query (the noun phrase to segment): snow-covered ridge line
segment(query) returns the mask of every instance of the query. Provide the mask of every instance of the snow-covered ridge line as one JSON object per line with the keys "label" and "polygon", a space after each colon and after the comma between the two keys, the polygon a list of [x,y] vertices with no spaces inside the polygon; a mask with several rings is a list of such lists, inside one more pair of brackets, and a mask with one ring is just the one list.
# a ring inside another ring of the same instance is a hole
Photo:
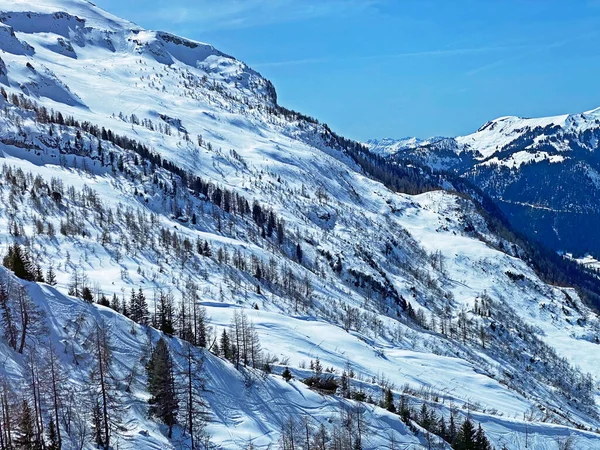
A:
{"label": "snow-covered ridge line", "polygon": [[[405,161],[426,166],[436,171],[451,172],[473,183],[491,198],[510,220],[514,228],[558,252],[568,252],[580,255],[590,254],[600,255],[600,241],[595,229],[600,213],[596,199],[600,196],[600,108],[582,113],[540,118],[503,117],[489,122],[470,135],[444,139],[431,143],[410,145],[398,150],[398,142],[388,140],[382,151],[398,163]],[[521,204],[534,205],[547,205],[553,214],[534,213],[531,209],[508,206]],[[579,229],[580,233],[572,233],[573,228]]]}

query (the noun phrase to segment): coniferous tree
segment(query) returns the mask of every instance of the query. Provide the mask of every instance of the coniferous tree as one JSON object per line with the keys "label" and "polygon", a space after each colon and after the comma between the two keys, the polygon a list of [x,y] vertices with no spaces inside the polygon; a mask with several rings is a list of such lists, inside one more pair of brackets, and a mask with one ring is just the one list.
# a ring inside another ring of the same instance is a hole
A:
{"label": "coniferous tree", "polygon": [[12,405],[9,399],[11,392],[5,381],[0,387],[0,422],[2,426],[1,429],[0,438],[7,449],[10,450],[13,444],[12,428],[13,410]]}
{"label": "coniferous tree", "polygon": [[8,280],[0,282],[0,298],[1,320],[2,327],[4,332],[4,336],[12,350],[17,350],[18,329],[16,315],[13,310],[10,300],[10,288]]}
{"label": "coniferous tree", "polygon": [[3,265],[13,271],[15,275],[19,278],[30,281],[34,281],[36,278],[36,269],[33,265],[27,252],[18,244],[9,245],[8,251],[3,260]]}
{"label": "coniferous tree", "polygon": [[206,308],[202,307],[198,307],[198,305],[194,304],[193,307],[194,334],[195,340],[197,345],[201,347],[206,348],[208,344],[208,329],[207,331],[208,323],[207,325],[208,320]]}
{"label": "coniferous tree", "polygon": [[102,411],[99,400],[96,400],[92,408],[92,425],[94,433],[94,441],[97,447],[103,449],[105,448],[103,432],[103,426]]}
{"label": "coniferous tree", "polygon": [[135,322],[137,323],[138,322],[139,314],[137,302],[137,296],[135,291],[132,287],[131,292],[128,311],[129,309],[129,318]]}
{"label": "coniferous tree", "polygon": [[317,356],[314,362],[313,367],[314,371],[316,376],[319,377],[322,375],[323,368],[321,363],[319,357]]}
{"label": "coniferous tree", "polygon": [[268,237],[271,237],[275,229],[276,225],[275,217],[272,211],[269,214],[267,224],[267,229],[266,233]]}
{"label": "coniferous tree", "polygon": [[166,334],[173,335],[175,331],[174,323],[173,319],[174,315],[173,299],[171,294],[165,294],[161,292],[159,297],[158,312],[158,324],[159,330]]}
{"label": "coniferous tree", "polygon": [[118,312],[121,312],[121,307],[119,299],[116,293],[114,293],[112,299],[110,303],[110,307],[114,310]]}
{"label": "coniferous tree", "polygon": [[54,348],[50,346],[47,357],[46,370],[49,384],[48,385],[49,396],[52,404],[53,414],[54,417],[51,416],[50,425],[55,427],[54,431],[56,444],[56,449],[59,450],[62,448],[62,438],[59,423],[61,414],[62,384],[66,378],[62,371],[58,361],[58,356]]}
{"label": "coniferous tree", "polygon": [[424,401],[422,404],[420,413],[419,418],[419,424],[428,431],[431,427],[431,418],[429,410],[426,403]]}
{"label": "coniferous tree", "polygon": [[57,433],[57,429],[55,425],[54,421],[51,417],[48,426],[48,433],[47,431],[48,442],[46,446],[46,450],[61,450],[61,446],[58,439]]}
{"label": "coniferous tree", "polygon": [[132,287],[131,293],[129,311],[129,317],[135,322],[142,325],[148,325],[148,317],[149,315],[147,303],[145,296],[141,288],[140,287],[137,293]]}
{"label": "coniferous tree", "polygon": [[91,348],[94,358],[95,366],[90,372],[90,378],[97,387],[97,397],[93,409],[93,414],[96,419],[96,413],[99,417],[94,421],[97,445],[106,450],[110,449],[111,406],[112,402],[111,383],[110,384],[112,360],[109,329],[103,321],[95,324],[90,341]]}
{"label": "coniferous tree", "polygon": [[480,424],[479,423],[475,436],[475,450],[492,450],[492,447]]}
{"label": "coniferous tree", "polygon": [[394,401],[393,394],[390,388],[387,388],[385,392],[384,404],[384,408],[391,412],[395,413],[396,412],[396,408],[394,404]]}
{"label": "coniferous tree", "polygon": [[284,371],[282,372],[282,376],[285,381],[287,382],[291,381],[291,380],[293,377],[288,367],[285,367]]}
{"label": "coniferous tree", "polygon": [[448,432],[445,420],[443,415],[442,415],[439,420],[438,425],[438,432],[437,434],[445,440],[448,441]]}
{"label": "coniferous tree", "polygon": [[137,302],[139,314],[139,318],[138,323],[142,325],[148,325],[149,313],[147,301],[145,296],[140,286],[138,291],[137,298]]}
{"label": "coniferous tree", "polygon": [[105,295],[101,295],[101,296],[98,300],[98,304],[102,306],[109,307],[111,306],[111,304],[107,297]]}
{"label": "coniferous tree", "polygon": [[15,309],[16,308],[20,335],[19,344],[17,351],[22,354],[23,352],[28,338],[37,337],[44,329],[43,317],[42,312],[32,300],[24,287],[19,284],[16,289]]}
{"label": "coniferous tree", "polygon": [[178,382],[178,391],[183,393],[184,399],[184,407],[185,427],[190,436],[190,444],[191,449],[209,448],[210,438],[205,430],[206,420],[205,403],[201,397],[203,391],[204,381],[202,374],[203,359],[200,353],[194,352],[193,347],[190,343],[186,342],[183,346],[183,350],[179,355],[185,362],[181,373],[177,376]]}
{"label": "coniferous tree", "polygon": [[456,440],[453,447],[456,450],[476,450],[475,443],[475,438],[476,432],[471,420],[468,416],[460,428],[457,435]]}
{"label": "coniferous tree", "polygon": [[350,383],[347,372],[345,369],[342,373],[340,381],[340,394],[345,398],[349,398],[350,394]]}
{"label": "coniferous tree", "polygon": [[25,400],[23,400],[18,430],[19,436],[15,439],[16,449],[31,450],[37,448],[38,446],[35,439],[34,420],[32,411],[29,403]]}
{"label": "coniferous tree", "polygon": [[148,380],[148,390],[152,396],[149,400],[150,408],[150,414],[158,418],[168,426],[168,437],[171,438],[173,426],[177,423],[177,414],[179,407],[173,370],[173,362],[167,345],[164,339],[160,339],[157,344],[152,354],[147,366]]}
{"label": "coniferous tree", "polygon": [[453,444],[456,439],[458,431],[457,430],[455,416],[453,411],[451,409],[448,428],[448,437],[447,441]]}
{"label": "coniferous tree", "polygon": [[71,275],[68,294],[82,299],[82,294],[85,287],[87,287],[89,280],[87,274],[83,270],[76,268]]}
{"label": "coniferous tree", "polygon": [[32,409],[35,433],[34,436],[34,448],[39,448],[44,447],[44,427],[42,415],[41,394],[40,390],[42,384],[40,380],[39,356],[34,348],[26,356],[27,370],[25,379],[26,379],[28,390],[30,394],[33,407]]}
{"label": "coniferous tree", "polygon": [[326,450],[329,439],[329,436],[326,429],[324,424],[321,424],[319,428],[313,437],[312,447],[311,448],[315,450]]}
{"label": "coniferous tree", "polygon": [[55,286],[57,283],[56,275],[54,269],[51,267],[49,267],[46,273],[46,283],[52,286]]}
{"label": "coniferous tree", "polygon": [[300,263],[304,262],[303,261],[303,252],[300,243],[297,243],[296,248],[296,260]]}
{"label": "coniferous tree", "polygon": [[40,265],[38,264],[33,264],[33,268],[35,276],[35,281],[41,283],[45,282],[44,276]]}
{"label": "coniferous tree", "polygon": [[93,303],[94,299],[93,294],[91,290],[88,286],[84,286],[81,291],[81,298],[88,303]]}
{"label": "coniferous tree", "polygon": [[220,343],[220,349],[222,354],[224,358],[228,360],[232,360],[233,358],[229,337],[225,329],[224,329],[221,336]]}

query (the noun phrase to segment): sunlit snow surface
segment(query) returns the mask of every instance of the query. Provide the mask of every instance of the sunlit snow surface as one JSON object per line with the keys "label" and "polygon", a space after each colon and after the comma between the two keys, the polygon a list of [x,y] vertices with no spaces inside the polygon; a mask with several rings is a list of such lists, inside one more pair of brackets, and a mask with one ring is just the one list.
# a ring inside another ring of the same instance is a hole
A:
{"label": "sunlit snow surface", "polygon": [[[273,105],[266,80],[247,66],[209,46],[142,29],[81,1],[58,0],[34,2],[0,0],[0,46],[7,77],[0,81],[9,93],[26,93],[45,106],[146,143],[165,158],[201,176],[274,208],[290,229],[314,237],[315,245],[304,243],[306,258],[317,258],[317,247],[344,256],[345,267],[374,272],[357,253],[358,243],[371,251],[399,293],[429,315],[439,294],[416,280],[400,265],[387,262],[381,244],[392,238],[404,239],[404,229],[430,254],[440,251],[445,258],[445,277],[423,262],[444,291],[454,294],[453,317],[484,293],[512,308],[540,337],[584,371],[599,377],[598,346],[593,341],[599,322],[571,290],[543,284],[524,262],[501,252],[464,230],[467,218],[489,242],[498,242],[470,204],[449,193],[437,192],[413,196],[395,194],[363,175],[345,154],[326,147],[315,132],[248,106]],[[176,288],[175,278],[182,273],[196,282],[217,333],[229,325],[234,310],[244,308],[256,325],[264,350],[288,360],[297,380],[309,374],[298,367],[318,356],[324,365],[341,371],[349,361],[375,399],[380,393],[372,378],[387,377],[398,393],[406,382],[416,389],[425,385],[445,394],[438,411],[449,414],[448,406],[480,405],[472,415],[498,447],[523,448],[526,438],[530,448],[556,449],[558,437],[575,436],[577,448],[600,448],[600,436],[525,418],[542,401],[592,428],[600,426],[598,419],[575,410],[547,386],[519,386],[528,396],[509,388],[502,381],[505,370],[519,372],[523,367],[503,367],[501,356],[445,339],[441,335],[406,326],[366,303],[363,294],[328,271],[325,280],[287,260],[298,277],[309,276],[317,295],[316,307],[328,308],[334,299],[375,314],[388,330],[399,330],[400,338],[348,331],[313,314],[295,313],[289,301],[271,293],[233,293],[215,263],[206,263],[210,275],[207,280],[191,268],[165,267],[143,252],[118,261],[95,238],[101,232],[90,223],[91,238],[37,237],[48,253],[42,265],[57,264],[58,290],[44,285],[28,285],[33,298],[50,316],[52,339],[59,348],[71,335],[70,325],[82,313],[90,319],[103,316],[112,328],[118,370],[123,377],[138,363],[147,340],[145,331],[138,327],[135,336],[129,321],[107,309],[89,306],[66,296],[70,270],[65,270],[66,257],[78,262],[107,295],[122,294],[140,286],[151,300],[154,288]],[[223,448],[238,449],[251,438],[261,448],[277,441],[282,419],[308,414],[322,424],[353,403],[311,391],[298,381],[288,384],[275,374],[251,384],[229,364],[207,353],[205,363],[208,400],[211,412],[210,434]],[[88,172],[61,167],[53,151],[32,152],[0,143],[4,163],[49,178],[58,176],[67,185],[93,188],[105,204],[117,209],[129,205],[160,213],[161,224],[192,238],[201,237],[216,246],[227,245],[266,259],[271,256],[267,249],[237,236],[221,237],[209,223],[193,227],[174,220],[158,195],[143,203],[134,193],[136,186],[87,160]],[[145,413],[147,393],[139,383],[128,398],[121,448],[150,449],[177,447]],[[375,407],[365,406],[372,436],[364,448],[382,448],[392,432],[404,444],[420,442],[395,416]],[[210,151],[185,141],[179,132],[169,136],[120,120],[119,113],[160,122],[162,114],[178,120],[193,140],[200,134],[215,147]],[[500,127],[507,138],[524,122],[520,119],[503,117],[476,134],[485,158],[506,141],[485,131]],[[8,360],[3,369],[16,380],[24,364],[3,345],[0,350]],[[66,355],[62,360],[74,383],[83,383],[88,366],[75,367]],[[248,101],[246,107],[205,87],[201,78],[220,83],[228,94]],[[37,145],[43,129],[26,117],[22,126]],[[1,249],[9,244],[7,213],[0,208]],[[18,134],[17,125],[0,116],[0,135],[12,137]],[[525,123],[532,126],[566,122],[567,116]],[[313,193],[320,187],[330,195],[327,204],[321,204]],[[507,271],[525,275],[525,282],[510,281]],[[240,164],[227,157],[232,148],[246,164]],[[564,304],[565,292],[573,298],[578,310]],[[474,136],[457,139],[460,144],[472,144]],[[303,184],[310,192],[310,198],[299,197]],[[531,157],[513,155],[515,165]],[[327,223],[314,219],[328,213]],[[58,226],[62,216],[48,218]]]}

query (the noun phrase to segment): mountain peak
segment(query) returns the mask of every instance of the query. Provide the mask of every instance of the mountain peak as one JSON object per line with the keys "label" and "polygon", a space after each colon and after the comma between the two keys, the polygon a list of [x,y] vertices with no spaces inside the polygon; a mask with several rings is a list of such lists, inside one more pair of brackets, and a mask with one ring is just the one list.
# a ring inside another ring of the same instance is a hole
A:
{"label": "mountain peak", "polygon": [[[34,25],[39,27],[44,26],[49,17],[52,16],[57,20],[56,13],[66,13],[70,16],[76,17],[85,21],[85,26],[89,26],[101,29],[116,31],[124,29],[136,29],[140,27],[129,21],[123,19],[111,14],[87,0],[45,0],[41,1],[17,0],[0,0],[0,13],[7,15],[21,13],[35,13],[40,15],[37,20],[38,24],[29,24],[29,29]],[[28,23],[26,19],[20,19],[18,15],[12,20],[20,21],[22,26]]]}

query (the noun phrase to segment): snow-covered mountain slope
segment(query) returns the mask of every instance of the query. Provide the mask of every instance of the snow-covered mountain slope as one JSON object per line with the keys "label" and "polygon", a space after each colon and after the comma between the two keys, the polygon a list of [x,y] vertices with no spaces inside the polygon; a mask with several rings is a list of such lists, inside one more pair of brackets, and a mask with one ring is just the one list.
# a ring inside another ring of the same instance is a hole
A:
{"label": "snow-covered mountain slope", "polygon": [[[600,217],[598,206],[600,162],[597,151],[600,134],[600,119],[598,109],[579,114],[533,119],[505,117],[488,122],[473,134],[423,143],[416,141],[408,146],[403,145],[407,140],[388,140],[380,152],[397,161],[408,160],[426,165],[435,170],[453,171],[473,182],[494,199],[516,228],[557,250],[583,255],[587,252],[598,254],[600,247],[595,225]],[[579,233],[570,232],[576,226]]]}
{"label": "snow-covered mountain slope", "polygon": [[[326,125],[278,106],[272,84],[242,63],[210,46],[160,32],[143,30],[84,1],[1,2],[0,151],[2,158],[0,193],[0,246],[3,254],[17,242],[44,274],[51,267],[56,274],[56,286],[11,280],[8,311],[18,311],[18,284],[23,283],[41,313],[41,328],[30,333],[23,357],[5,336],[0,340],[3,379],[17,400],[19,387],[28,393],[29,355],[37,348],[47,362],[45,343],[54,343],[71,402],[62,399],[61,412],[77,413],[78,421],[57,420],[64,436],[63,448],[78,448],[77,439],[84,434],[84,448],[92,448],[96,425],[88,373],[94,370],[93,336],[100,318],[109,326],[116,396],[111,422],[112,448],[185,448],[191,444],[183,411],[171,440],[155,417],[148,418],[145,363],[160,333],[105,307],[85,303],[75,297],[107,298],[120,313],[132,290],[145,294],[152,317],[171,315],[178,338],[198,339],[188,327],[200,306],[210,319],[208,349],[192,350],[202,361],[203,388],[193,394],[206,402],[207,431],[214,445],[234,449],[251,442],[260,449],[277,444],[289,418],[310,417],[315,433],[322,424],[333,440],[340,429],[345,430],[366,449],[434,442],[448,446],[421,428],[423,405],[439,417],[473,418],[497,448],[558,448],[569,437],[582,448],[600,448],[597,378],[600,373],[595,361],[600,323],[573,288],[546,284],[525,261],[525,251],[498,233],[469,198],[440,190],[413,196],[392,192],[357,165],[349,150],[358,146],[335,136]],[[242,311],[251,321],[262,346],[260,367],[268,362],[268,372],[234,365],[211,353]],[[341,391],[309,390],[302,380],[316,375],[309,367],[316,359],[338,379],[350,368],[353,401]],[[402,418],[375,405],[389,389],[395,405],[410,405],[412,416]],[[167,337],[177,368],[186,368],[182,340]],[[55,408],[45,393],[37,403],[45,424]],[[164,313],[166,297],[174,299],[175,311]],[[295,378],[288,383],[281,376],[287,366]]]}
{"label": "snow-covered mountain slope", "polygon": [[399,151],[431,146],[446,139],[456,141],[456,153],[471,152],[475,154],[475,159],[479,161],[489,161],[495,156],[499,162],[505,158],[504,151],[519,144],[520,151],[539,150],[540,146],[545,143],[554,147],[556,151],[570,151],[568,144],[552,137],[561,134],[581,134],[586,140],[591,149],[595,148],[597,142],[589,136],[590,132],[596,130],[600,124],[600,108],[579,114],[566,115],[538,118],[525,118],[513,116],[500,117],[485,124],[472,134],[450,138],[439,137],[426,139],[420,139],[415,137],[396,139],[388,138],[379,140],[375,139],[368,141],[370,147],[384,153],[394,153]]}
{"label": "snow-covered mountain slope", "polygon": [[409,138],[395,139],[391,138],[375,139],[369,140],[366,144],[373,153],[383,155],[395,154],[396,153],[403,150],[419,147],[433,143],[444,138],[438,137],[434,137],[426,139],[422,139],[414,137],[407,137]]}

